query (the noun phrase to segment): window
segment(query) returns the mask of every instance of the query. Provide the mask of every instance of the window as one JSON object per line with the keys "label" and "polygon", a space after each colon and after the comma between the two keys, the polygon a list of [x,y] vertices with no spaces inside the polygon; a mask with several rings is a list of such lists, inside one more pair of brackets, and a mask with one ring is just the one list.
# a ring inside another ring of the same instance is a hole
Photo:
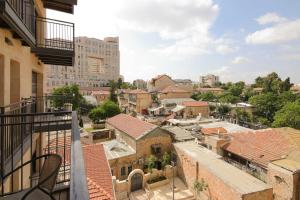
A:
{"label": "window", "polygon": [[126,175],[126,171],[125,167],[122,167],[121,170],[121,176],[125,176]]}
{"label": "window", "polygon": [[156,145],[152,145],[151,148],[153,154],[160,154],[161,152],[161,146],[158,144],[154,144]]}
{"label": "window", "polygon": [[128,175],[132,170],[132,166],[130,166],[132,165],[128,166]]}

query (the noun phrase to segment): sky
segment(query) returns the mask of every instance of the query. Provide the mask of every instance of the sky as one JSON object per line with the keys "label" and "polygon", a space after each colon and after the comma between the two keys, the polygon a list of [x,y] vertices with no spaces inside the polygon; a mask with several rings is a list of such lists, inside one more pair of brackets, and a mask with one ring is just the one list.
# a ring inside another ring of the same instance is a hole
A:
{"label": "sky", "polygon": [[186,0],[79,0],[73,15],[47,10],[48,17],[68,21],[75,22],[76,36],[86,36],[100,39],[111,36],[118,36],[120,40],[120,63],[121,73],[127,82],[140,78],[148,80],[159,74],[167,74],[174,78],[187,78],[198,82],[199,76],[211,73],[219,75],[222,82],[230,81],[235,82],[241,80],[251,84],[257,76],[263,76],[275,70],[283,79],[290,77],[292,82],[300,84],[300,0]]}

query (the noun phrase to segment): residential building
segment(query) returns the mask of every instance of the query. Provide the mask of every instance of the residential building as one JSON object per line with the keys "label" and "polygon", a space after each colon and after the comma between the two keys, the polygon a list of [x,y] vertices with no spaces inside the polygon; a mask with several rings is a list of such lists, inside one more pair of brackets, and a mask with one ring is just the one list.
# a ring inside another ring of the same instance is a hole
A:
{"label": "residential building", "polygon": [[147,114],[147,108],[151,106],[152,102],[151,94],[143,90],[138,89],[136,90],[132,90],[128,92],[128,111],[131,112],[133,111],[142,114]]}
{"label": "residential building", "polygon": [[224,157],[230,162],[236,163],[237,166],[244,166],[246,169],[257,177],[273,186],[274,200],[289,199],[299,199],[300,195],[300,161],[299,157],[300,149],[300,131],[292,128],[275,128],[271,129],[268,129],[236,133],[231,134],[231,138],[229,143],[225,144],[222,148],[224,152]]}
{"label": "residential building", "polygon": [[188,141],[190,142],[181,142],[173,144],[177,157],[177,174],[187,185],[192,191],[196,180],[200,181],[203,180],[207,185],[209,189],[202,191],[201,198],[206,199],[239,200],[273,200],[273,194],[272,187],[260,180],[250,175],[222,160],[222,157],[199,145],[194,142]]}
{"label": "residential building", "polygon": [[185,107],[184,110],[184,117],[187,118],[193,118],[199,116],[206,118],[208,118],[210,114],[209,111],[209,104],[207,102],[193,101],[186,101],[181,104]]}
{"label": "residential building", "polygon": [[293,93],[298,94],[300,93],[300,84],[295,84],[297,85],[293,85],[290,89]]}
{"label": "residential building", "polygon": [[197,91],[201,93],[212,93],[216,95],[221,94],[225,91],[221,88],[198,88]]}
{"label": "residential building", "polygon": [[106,123],[106,128],[111,130],[117,139],[102,143],[106,152],[113,176],[116,176],[117,179],[122,180],[127,179],[130,173],[136,169],[143,169],[145,164],[147,164],[147,158],[151,155],[155,155],[160,161],[164,152],[170,152],[171,148],[171,138],[168,133],[157,126],[125,114],[120,114],[108,119]]}
{"label": "residential building", "polygon": [[108,84],[110,80],[118,81],[120,74],[120,62],[119,41],[119,37],[108,37],[101,40],[93,38],[81,37],[75,37],[75,60],[74,67],[65,67],[50,65],[46,66],[46,80],[47,92],[50,93],[56,87],[67,85],[76,84],[81,87],[85,87],[96,88]]}
{"label": "residential building", "polygon": [[141,79],[137,79],[133,81],[133,85],[138,89],[145,90],[147,89],[147,82]]}
{"label": "residential building", "polygon": [[102,90],[98,91],[93,91],[91,94],[91,96],[95,97],[97,101],[98,104],[100,104],[110,99],[110,91]]}
{"label": "residential building", "polygon": [[189,91],[193,91],[193,82],[189,79],[174,79],[175,84],[182,89]]}
{"label": "residential building", "polygon": [[147,84],[147,88],[148,92],[156,92],[161,91],[168,87],[169,86],[175,86],[175,82],[173,81],[171,77],[165,74],[161,75],[159,75],[154,78],[151,79]]}
{"label": "residential building", "polygon": [[72,106],[65,97],[60,97],[65,110],[55,112],[51,111],[58,108],[53,105],[52,98],[42,97],[45,90],[43,85],[45,64],[55,65],[72,66],[75,52],[74,47],[74,24],[65,21],[46,18],[46,8],[72,14],[77,0],[62,1],[44,0],[25,1],[21,0],[1,0],[0,5],[0,125],[0,166],[1,174],[0,199],[24,199],[26,194],[26,199],[76,199],[89,199],[89,193],[85,171],[77,116],[76,112],[72,112]]}
{"label": "residential building", "polygon": [[220,77],[212,74],[208,74],[204,76],[200,76],[200,85],[204,86],[207,85],[211,87],[217,86],[215,85],[219,82],[220,82],[219,78]]}
{"label": "residential building", "polygon": [[164,89],[159,91],[158,94],[158,99],[161,100],[166,99],[183,98],[190,98],[192,94],[192,92],[179,88],[181,87],[175,86],[169,86]]}

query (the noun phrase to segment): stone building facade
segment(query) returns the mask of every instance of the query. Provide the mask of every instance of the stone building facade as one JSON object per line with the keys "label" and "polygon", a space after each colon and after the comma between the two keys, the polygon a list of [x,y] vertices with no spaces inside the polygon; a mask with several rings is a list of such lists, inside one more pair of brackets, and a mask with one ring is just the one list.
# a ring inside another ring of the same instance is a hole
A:
{"label": "stone building facade", "polygon": [[45,81],[47,89],[47,93],[49,93],[56,87],[73,84],[77,84],[81,87],[89,87],[96,88],[107,84],[111,80],[117,81],[120,77],[120,62],[119,41],[119,37],[108,37],[101,40],[93,38],[81,37],[75,37],[75,60],[74,67],[65,67],[50,65],[46,65],[46,79]]}
{"label": "stone building facade", "polygon": [[[162,158],[163,153],[166,152],[170,153],[171,149],[171,137],[168,132],[154,125],[130,116],[124,114],[120,114],[107,120],[106,124],[106,128],[111,130],[116,137],[116,140],[110,141],[104,144],[112,172],[113,176],[116,176],[117,179],[122,180],[126,179],[132,170],[137,169],[143,170],[145,165],[147,164],[147,160],[150,155],[153,155],[157,157],[158,161]],[[117,149],[124,152],[124,153],[116,155],[115,150]]]}

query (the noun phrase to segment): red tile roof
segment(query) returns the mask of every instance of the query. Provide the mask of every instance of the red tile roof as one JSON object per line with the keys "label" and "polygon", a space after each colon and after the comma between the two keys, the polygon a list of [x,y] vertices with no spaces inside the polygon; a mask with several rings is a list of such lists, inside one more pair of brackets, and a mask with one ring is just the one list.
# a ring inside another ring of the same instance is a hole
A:
{"label": "red tile roof", "polygon": [[223,149],[227,150],[227,151],[240,156],[246,159],[261,165],[261,166],[266,167],[270,161],[280,159],[289,154],[289,142],[287,138],[282,134],[273,129],[266,129],[264,130],[260,130],[249,132],[239,133],[235,133],[231,134],[231,139],[230,143],[223,146]]}
{"label": "red tile roof", "polygon": [[221,127],[217,127],[213,128],[202,128],[201,131],[204,135],[208,135],[221,134],[227,134],[227,130],[225,128]]}
{"label": "red tile roof", "polygon": [[165,76],[171,79],[171,77],[165,74],[161,74],[163,75],[157,75],[156,77],[152,78],[152,81],[155,81]]}
{"label": "red tile roof", "polygon": [[[112,178],[110,170],[103,146],[102,144],[98,144],[94,145],[88,145],[82,147],[83,151],[83,155],[85,164],[86,173],[88,188],[91,200],[113,200],[114,198],[112,182]],[[64,137],[59,137],[51,140],[49,145],[50,153],[56,153],[60,155],[63,159],[63,166],[65,160],[65,165],[70,165],[71,157],[71,149],[70,151],[71,143],[71,136],[66,136],[66,140]],[[44,148],[45,153],[48,153],[48,146]],[[60,147],[57,150],[56,147]],[[65,154],[65,159],[63,158]]]}
{"label": "red tile roof", "polygon": [[137,90],[132,90],[127,93],[131,94],[147,94],[149,93],[145,91],[140,89],[135,89]]}
{"label": "red tile roof", "polygon": [[85,164],[86,173],[88,185],[88,189],[90,194],[90,199],[93,200],[113,200],[114,198],[112,179],[110,168],[105,154],[104,148],[102,144],[98,144],[94,145],[91,145],[83,146],[83,153]]}
{"label": "red tile roof", "polygon": [[210,105],[206,102],[196,101],[186,101],[182,103],[184,104],[182,105],[189,107],[205,107]]}
{"label": "red tile roof", "polygon": [[187,93],[190,91],[187,91],[177,86],[171,86],[173,85],[169,86],[162,90],[161,93]]}
{"label": "red tile roof", "polygon": [[158,126],[156,126],[154,125],[136,118],[129,115],[124,114],[120,114],[118,115],[108,119],[106,122],[114,127],[119,130],[131,136],[136,139],[137,139],[144,134],[152,130]]}

